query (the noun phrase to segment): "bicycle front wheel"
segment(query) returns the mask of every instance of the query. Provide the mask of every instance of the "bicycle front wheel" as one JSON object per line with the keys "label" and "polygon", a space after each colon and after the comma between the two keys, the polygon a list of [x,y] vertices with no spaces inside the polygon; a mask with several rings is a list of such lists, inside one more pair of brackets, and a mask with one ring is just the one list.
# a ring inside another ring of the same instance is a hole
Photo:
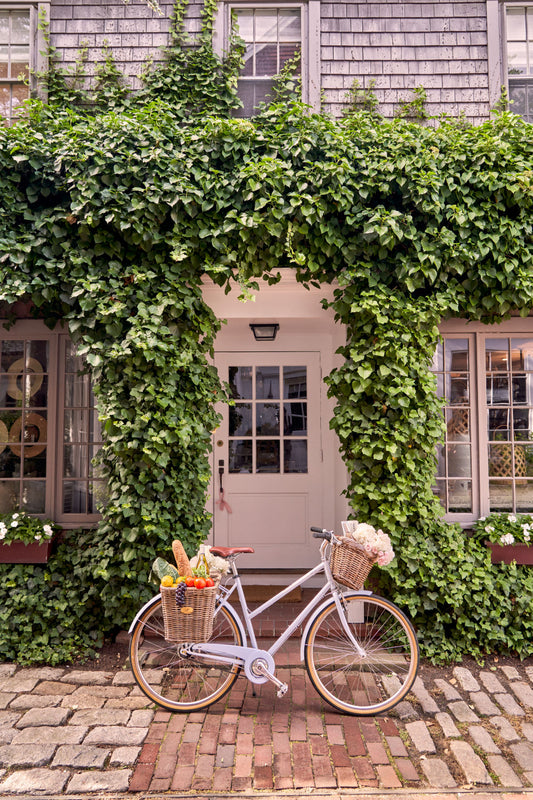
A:
{"label": "bicycle front wheel", "polygon": [[359,654],[343,626],[334,600],[317,613],[310,626],[305,644],[305,663],[311,681],[322,698],[344,714],[367,716],[388,711],[405,697],[415,680],[419,661],[419,650],[414,630],[408,619],[393,603],[380,597],[347,592],[341,601],[345,611],[345,617],[349,630],[365,653]]}
{"label": "bicycle front wheel", "polygon": [[[165,640],[161,598],[155,598],[138,620],[132,632],[130,643],[130,663],[137,684],[150,699],[167,710],[182,712],[190,712],[204,709],[216,702],[228,692],[237,678],[240,670],[238,666],[218,663],[180,654],[180,644]],[[208,642],[242,646],[242,636],[233,611],[221,606],[216,610],[212,635]]]}

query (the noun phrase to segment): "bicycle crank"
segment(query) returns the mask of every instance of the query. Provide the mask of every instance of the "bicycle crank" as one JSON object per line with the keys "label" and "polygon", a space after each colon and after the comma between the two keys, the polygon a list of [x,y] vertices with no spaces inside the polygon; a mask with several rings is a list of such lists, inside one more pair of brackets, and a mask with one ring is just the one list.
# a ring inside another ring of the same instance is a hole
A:
{"label": "bicycle crank", "polygon": [[237,664],[243,668],[246,676],[253,684],[262,684],[270,681],[278,688],[278,696],[282,697],[288,690],[288,685],[275,678],[275,661],[269,652],[257,648],[223,644],[199,643],[198,644],[184,645],[186,652],[197,658],[203,658],[216,662]]}

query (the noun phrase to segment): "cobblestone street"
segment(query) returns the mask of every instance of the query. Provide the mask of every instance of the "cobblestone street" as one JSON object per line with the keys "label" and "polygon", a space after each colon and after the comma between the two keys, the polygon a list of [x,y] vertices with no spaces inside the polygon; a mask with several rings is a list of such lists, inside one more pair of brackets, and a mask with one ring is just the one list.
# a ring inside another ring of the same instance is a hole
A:
{"label": "cobblestone street", "polygon": [[411,695],[388,716],[366,719],[342,716],[325,706],[310,684],[298,658],[298,640],[293,638],[279,655],[278,677],[290,683],[289,693],[279,700],[272,685],[257,686],[255,698],[245,678],[240,678],[229,695],[208,712],[180,715],[154,709],[134,684],[130,670],[112,672],[54,668],[20,668],[6,663],[0,667],[0,794],[70,794],[96,792],[189,793],[195,797],[208,793],[296,790],[399,790],[456,792],[475,787],[488,792],[504,788],[519,793],[533,786],[533,667],[531,660],[485,666],[423,667]]}

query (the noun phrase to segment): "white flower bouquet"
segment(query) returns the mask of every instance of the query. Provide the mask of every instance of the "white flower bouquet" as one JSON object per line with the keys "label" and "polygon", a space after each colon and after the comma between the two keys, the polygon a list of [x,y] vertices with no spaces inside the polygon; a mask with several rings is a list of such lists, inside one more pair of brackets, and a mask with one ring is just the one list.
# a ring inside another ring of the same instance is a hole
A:
{"label": "white flower bouquet", "polygon": [[394,558],[394,553],[389,536],[380,529],[376,529],[372,526],[366,523],[361,523],[356,520],[342,521],[342,527],[344,536],[351,540],[360,547],[364,551],[368,558],[374,562],[379,566],[385,566],[391,562]]}

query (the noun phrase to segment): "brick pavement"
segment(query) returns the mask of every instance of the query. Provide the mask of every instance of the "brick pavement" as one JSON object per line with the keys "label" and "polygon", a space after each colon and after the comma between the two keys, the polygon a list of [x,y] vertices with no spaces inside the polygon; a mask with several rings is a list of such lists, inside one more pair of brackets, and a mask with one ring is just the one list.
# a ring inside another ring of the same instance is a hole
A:
{"label": "brick pavement", "polygon": [[339,715],[323,703],[311,685],[298,658],[298,639],[292,639],[278,655],[279,676],[290,683],[290,692],[279,700],[270,683],[256,687],[256,697],[246,680],[240,677],[230,694],[207,712],[179,715],[155,709],[134,685],[130,671],[107,672],[56,668],[26,669],[7,664],[0,665],[0,794],[80,794],[93,792],[153,794],[167,792],[193,796],[282,791],[284,795],[324,792],[334,798],[357,791],[358,795],[413,791],[418,795],[425,790],[446,793],[447,798],[472,787],[486,793],[508,789],[508,797],[523,797],[533,789],[533,660],[480,667],[453,666],[438,670],[424,665],[410,696],[387,716],[365,719]]}

